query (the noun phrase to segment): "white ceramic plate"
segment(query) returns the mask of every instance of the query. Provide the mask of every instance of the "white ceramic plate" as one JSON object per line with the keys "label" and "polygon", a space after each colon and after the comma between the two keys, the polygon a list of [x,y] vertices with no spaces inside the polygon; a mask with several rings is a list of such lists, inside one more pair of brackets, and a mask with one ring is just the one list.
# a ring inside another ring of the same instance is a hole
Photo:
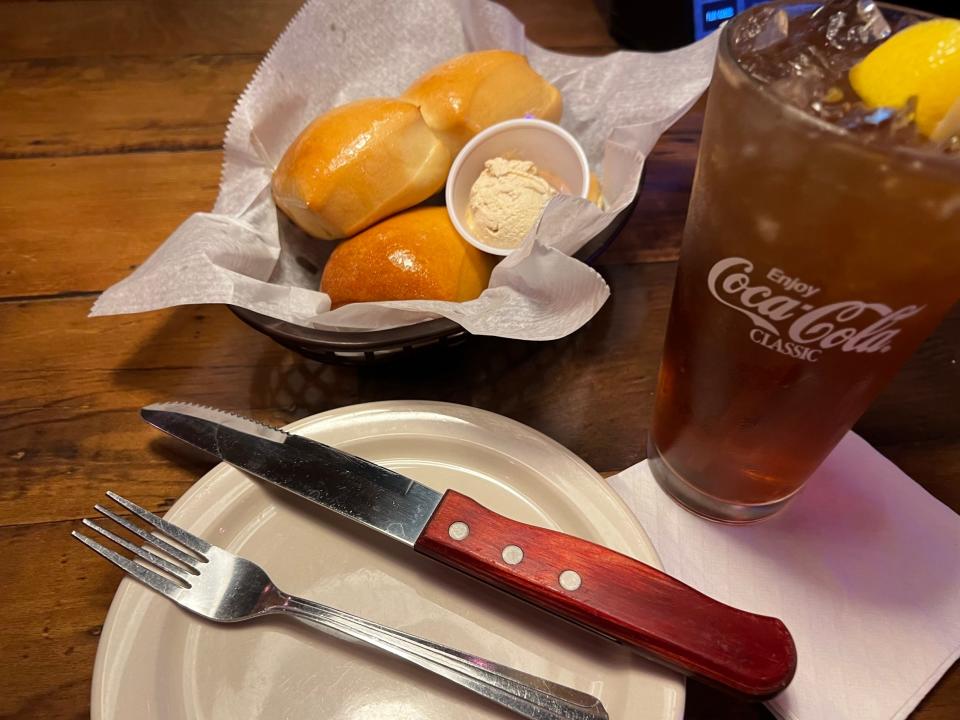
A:
{"label": "white ceramic plate", "polygon": [[[647,663],[623,649],[418,555],[408,548],[222,464],[203,477],[169,510],[166,517],[210,541],[260,563],[283,589],[600,696],[612,719],[676,720],[683,716],[684,686],[681,677]],[[465,690],[378,652],[334,638],[288,618],[272,617],[234,626],[218,625],[197,618],[131,580],[122,581],[105,622],[94,669],[92,708],[93,720],[237,720],[243,718],[323,718],[327,720],[437,720],[517,717]],[[597,473],[562,446],[527,427],[500,416],[464,406],[427,402],[383,402],[343,408],[302,420],[286,428],[373,460],[440,490],[453,487],[498,512],[524,522],[561,530],[605,545],[659,567],[658,557],[635,519]]]}

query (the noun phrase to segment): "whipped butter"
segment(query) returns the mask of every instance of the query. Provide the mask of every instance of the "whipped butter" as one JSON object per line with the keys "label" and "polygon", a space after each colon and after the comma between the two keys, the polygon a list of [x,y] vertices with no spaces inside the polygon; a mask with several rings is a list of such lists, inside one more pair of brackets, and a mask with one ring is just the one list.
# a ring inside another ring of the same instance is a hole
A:
{"label": "whipped butter", "polygon": [[519,246],[540,215],[545,206],[559,191],[545,179],[532,162],[498,157],[486,161],[484,169],[473,185],[469,197],[467,222],[473,235],[480,241],[491,246],[501,248],[513,248]]}

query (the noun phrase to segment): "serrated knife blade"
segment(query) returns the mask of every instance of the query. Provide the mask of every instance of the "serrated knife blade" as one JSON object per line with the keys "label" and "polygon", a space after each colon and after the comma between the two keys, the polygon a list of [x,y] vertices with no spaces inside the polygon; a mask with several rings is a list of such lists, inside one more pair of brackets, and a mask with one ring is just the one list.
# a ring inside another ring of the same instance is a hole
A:
{"label": "serrated knife blade", "polygon": [[315,441],[261,424],[256,421],[213,408],[185,403],[171,402],[151,405],[140,410],[143,419],[153,426],[246,472],[283,488],[412,546],[440,502],[441,494],[423,485],[381,466]]}

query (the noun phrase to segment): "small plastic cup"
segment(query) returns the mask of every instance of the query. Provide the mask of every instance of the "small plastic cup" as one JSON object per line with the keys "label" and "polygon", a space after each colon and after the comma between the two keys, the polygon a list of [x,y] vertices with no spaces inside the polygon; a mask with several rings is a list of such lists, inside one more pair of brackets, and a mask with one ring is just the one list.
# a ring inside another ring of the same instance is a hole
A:
{"label": "small plastic cup", "polygon": [[560,126],[547,121],[526,118],[505,121],[489,127],[471,139],[455,158],[448,175],[445,194],[447,211],[455,228],[464,239],[475,247],[490,254],[505,256],[517,249],[492,246],[482,242],[471,233],[467,221],[469,197],[473,185],[483,170],[486,161],[498,157],[531,161],[548,176],[561,180],[572,193],[583,198],[588,198],[590,183],[589,165],[584,151],[574,137]]}

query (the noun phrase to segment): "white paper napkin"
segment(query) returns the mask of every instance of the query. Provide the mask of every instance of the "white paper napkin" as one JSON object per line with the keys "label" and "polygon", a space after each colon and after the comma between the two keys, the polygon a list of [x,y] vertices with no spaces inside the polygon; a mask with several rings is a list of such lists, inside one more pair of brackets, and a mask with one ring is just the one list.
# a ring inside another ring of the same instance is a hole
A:
{"label": "white paper napkin", "polygon": [[[662,133],[695,102],[710,82],[717,39],[716,33],[688,47],[665,53],[616,52],[599,58],[550,52],[526,40],[523,27],[504,7],[482,0],[308,0],[275,44],[238,101],[226,133],[224,170],[214,211],[191,215],[137,271],[104,292],[93,306],[92,316],[139,312],[186,304],[225,302],[303,326],[335,330],[376,330],[445,315],[475,334],[548,341],[569,334],[587,322],[606,301],[610,288],[594,270],[570,256],[608,226],[636,195],[645,158]],[[425,70],[462,52],[498,47],[526,54],[532,66],[557,86],[565,99],[562,123],[583,145],[593,169],[600,174],[607,207],[602,211],[583,198],[555,197],[521,249],[497,265],[488,290],[471,302],[407,301],[350,304],[331,311],[329,296],[318,291],[319,272],[332,245],[285,231],[268,189],[273,169],[299,131],[326,109],[363,97],[398,95]]]}
{"label": "white paper napkin", "polygon": [[736,607],[781,618],[794,635],[798,652],[798,670],[790,687],[767,705],[777,716],[794,720],[887,720],[905,718],[960,655],[960,518],[855,434],[849,433],[782,513],[756,525],[730,526],[705,521],[682,509],[658,487],[645,461],[608,480],[637,516],[658,551],[667,572],[707,594]]}

